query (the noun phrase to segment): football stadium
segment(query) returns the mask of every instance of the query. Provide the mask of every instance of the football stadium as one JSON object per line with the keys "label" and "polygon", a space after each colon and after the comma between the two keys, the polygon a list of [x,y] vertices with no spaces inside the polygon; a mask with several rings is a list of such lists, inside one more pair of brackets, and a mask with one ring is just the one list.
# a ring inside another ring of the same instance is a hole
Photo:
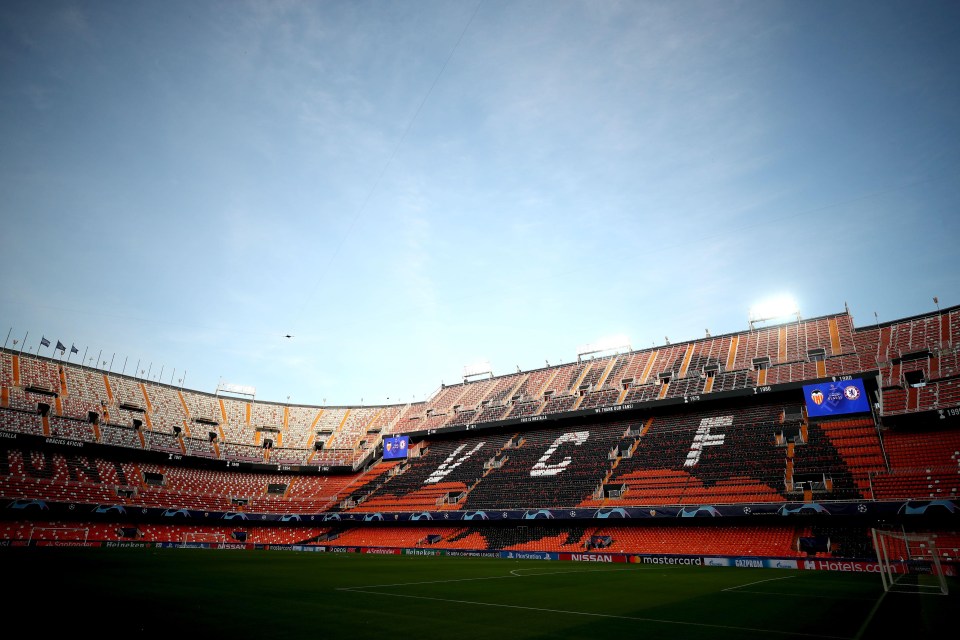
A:
{"label": "football stadium", "polygon": [[[305,617],[283,617],[290,633],[331,626],[327,611],[345,615],[371,597],[385,626],[344,626],[342,634],[378,637],[394,625],[421,624],[442,638],[451,607],[474,621],[465,626],[490,634],[489,616],[511,629],[545,617],[533,636],[581,637],[636,628],[654,636],[880,637],[892,623],[935,633],[950,628],[959,552],[960,472],[960,306],[873,326],[856,327],[846,312],[640,350],[585,355],[576,362],[498,376],[477,371],[420,403],[364,407],[277,404],[222,390],[215,395],[4,349],[0,367],[3,519],[0,532],[15,574],[51,580],[70,594],[92,593],[124,612],[160,609],[166,618],[187,624],[191,607],[207,603],[221,613],[216,630],[257,635],[278,621],[266,611],[279,592],[301,604]],[[920,616],[906,622],[903,601]],[[187,582],[175,598],[163,590]]]}
{"label": "football stadium", "polygon": [[629,0],[152,0],[109,2],[8,0],[0,4],[0,559],[7,583],[1,605],[9,635],[42,637],[443,639],[538,638],[881,639],[954,638],[960,625],[960,212],[960,3],[952,1]]}

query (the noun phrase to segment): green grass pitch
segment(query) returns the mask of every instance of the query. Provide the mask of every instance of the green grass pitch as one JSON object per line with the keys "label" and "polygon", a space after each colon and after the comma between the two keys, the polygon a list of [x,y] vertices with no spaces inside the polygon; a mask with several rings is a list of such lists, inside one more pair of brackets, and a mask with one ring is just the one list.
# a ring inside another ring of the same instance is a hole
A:
{"label": "green grass pitch", "polygon": [[733,638],[955,638],[960,613],[957,580],[950,581],[951,595],[884,594],[878,575],[783,570],[416,557],[274,551],[219,551],[186,549],[6,549],[0,552],[7,588],[2,604],[8,629],[27,627],[29,635],[87,631],[107,637],[164,638],[390,638],[503,640],[507,638],[700,638],[714,640]]}

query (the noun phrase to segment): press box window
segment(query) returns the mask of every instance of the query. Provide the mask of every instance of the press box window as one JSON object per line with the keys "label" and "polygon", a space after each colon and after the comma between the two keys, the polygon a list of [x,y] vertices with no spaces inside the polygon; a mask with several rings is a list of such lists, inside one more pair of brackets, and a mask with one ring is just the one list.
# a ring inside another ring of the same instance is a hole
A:
{"label": "press box window", "polygon": [[916,370],[903,373],[904,379],[907,385],[911,387],[922,387],[926,385],[925,376],[923,370]]}

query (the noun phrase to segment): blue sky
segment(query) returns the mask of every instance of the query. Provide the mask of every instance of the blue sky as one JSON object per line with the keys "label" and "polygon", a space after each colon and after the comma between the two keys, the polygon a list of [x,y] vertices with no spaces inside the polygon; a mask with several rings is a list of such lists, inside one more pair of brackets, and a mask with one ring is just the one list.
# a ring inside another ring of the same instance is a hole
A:
{"label": "blue sky", "polygon": [[806,318],[850,309],[858,326],[902,317],[960,303],[960,36],[960,5],[955,2],[453,2],[12,2],[0,5],[0,316],[4,333],[35,350],[42,335],[132,371],[137,360],[157,378],[212,392],[219,380],[256,386],[259,399],[314,404],[371,404],[422,399],[444,382],[458,382],[464,364],[487,359],[496,375],[574,360],[578,345],[625,333],[636,348],[745,329],[749,305],[775,294],[792,293]]}

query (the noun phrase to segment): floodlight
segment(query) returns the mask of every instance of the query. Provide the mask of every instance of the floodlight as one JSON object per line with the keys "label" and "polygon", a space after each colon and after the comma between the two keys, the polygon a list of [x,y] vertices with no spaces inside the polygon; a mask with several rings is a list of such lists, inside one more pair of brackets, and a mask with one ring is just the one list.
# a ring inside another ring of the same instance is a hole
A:
{"label": "floodlight", "polygon": [[463,379],[465,383],[470,378],[477,376],[486,375],[492,378],[492,368],[488,360],[482,360],[463,366]]}
{"label": "floodlight", "polygon": [[253,386],[228,383],[221,380],[218,385],[214,395],[218,395],[223,392],[240,395],[255,397],[256,393],[256,388]]}
{"label": "floodlight", "polygon": [[793,297],[788,295],[782,295],[756,304],[751,307],[749,311],[749,322],[752,328],[754,323],[758,322],[791,317],[795,317],[799,319],[799,308],[797,303]]}
{"label": "floodlight", "polygon": [[578,347],[577,356],[579,361],[582,356],[600,354],[613,351],[632,351],[630,339],[625,335],[621,334],[602,338],[592,343],[583,344]]}

